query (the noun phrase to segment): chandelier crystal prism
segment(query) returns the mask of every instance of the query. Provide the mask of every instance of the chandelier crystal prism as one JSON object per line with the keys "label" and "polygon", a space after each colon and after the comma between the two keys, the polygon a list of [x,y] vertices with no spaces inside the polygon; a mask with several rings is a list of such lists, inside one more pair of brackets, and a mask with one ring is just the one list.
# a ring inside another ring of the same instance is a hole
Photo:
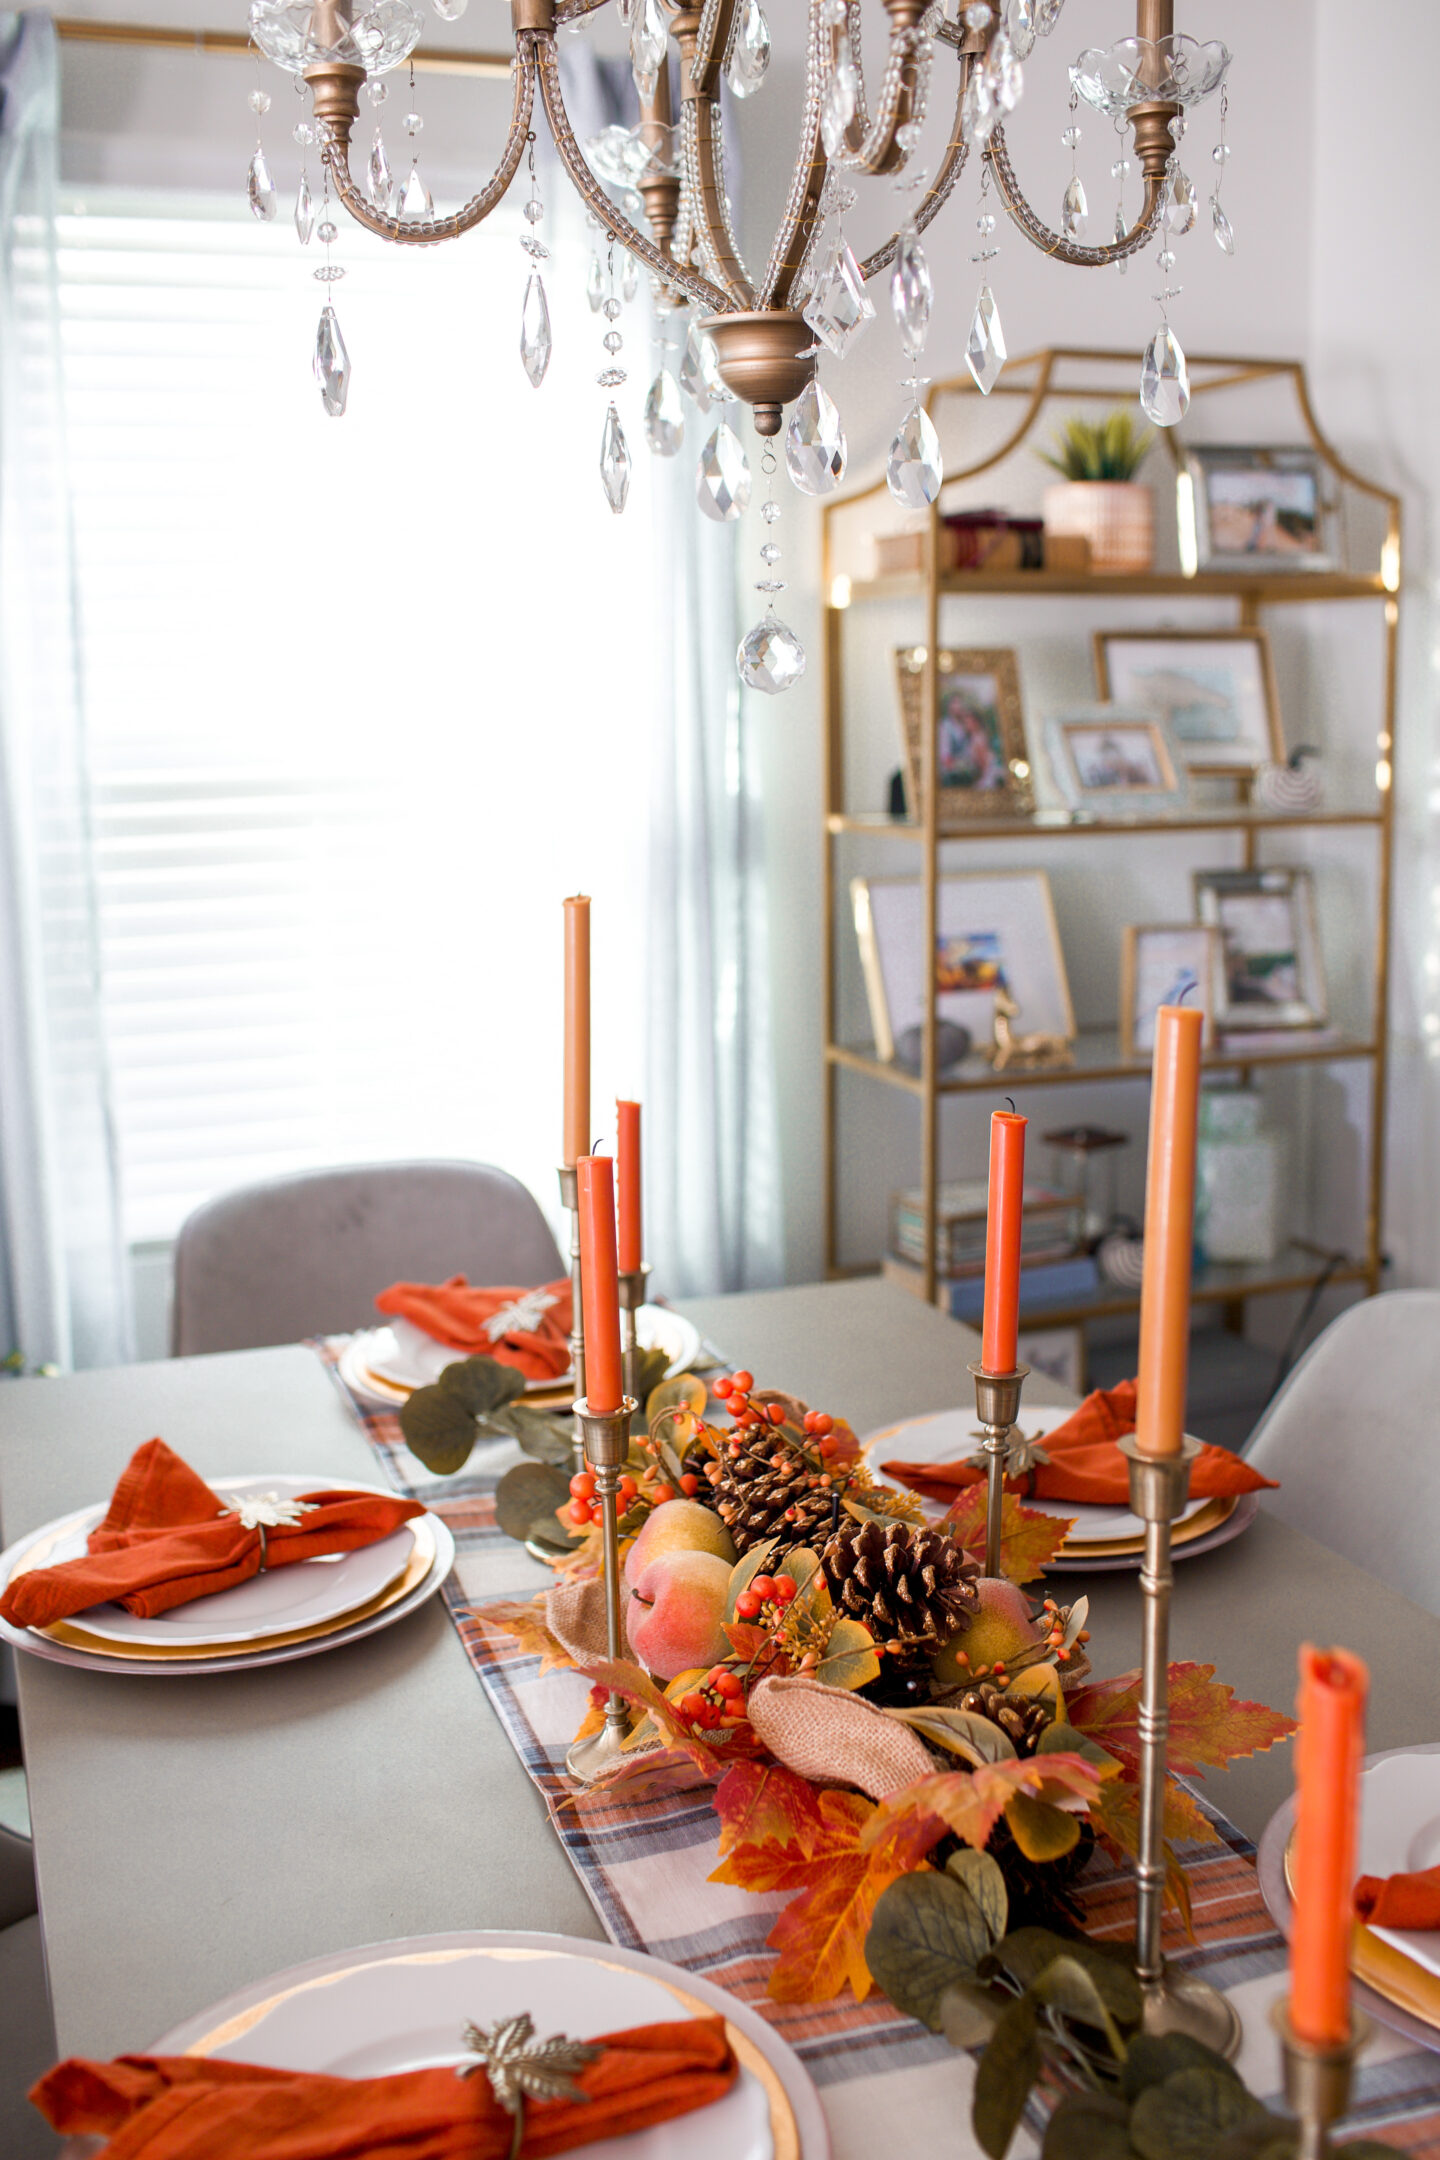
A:
{"label": "chandelier crystal prism", "polygon": [[[351,142],[363,89],[375,95],[417,44],[423,25],[410,0],[252,0],[249,28],[260,51],[308,84],[329,185],[355,221],[397,246],[433,246],[474,229],[503,201],[541,124],[604,242],[646,273],[660,320],[691,311],[679,382],[702,412],[720,401],[748,408],[758,435],[773,439],[814,378],[817,340],[840,356],[876,315],[867,287],[893,271],[892,306],[908,348],[917,349],[946,258],[920,242],[973,156],[1018,232],[1041,252],[1073,267],[1112,268],[1195,221],[1195,191],[1175,159],[1186,116],[1223,84],[1231,58],[1225,46],[1176,33],[1174,0],[1135,0],[1135,36],[1083,51],[1067,70],[1070,104],[1081,101],[1113,120],[1144,181],[1136,217],[1102,245],[1083,241],[1084,186],[1068,191],[1058,232],[1030,204],[1011,161],[1004,125],[1024,92],[1033,95],[1064,0],[790,0],[806,39],[803,103],[792,129],[792,176],[766,256],[746,263],[726,182],[721,104],[773,94],[768,0],[512,0],[511,109],[503,147],[491,178],[458,210],[436,215],[419,175],[389,190],[382,146],[369,176],[351,177]],[[611,127],[582,147],[566,108],[556,40],[610,5],[623,23],[641,113],[637,127]],[[891,453],[890,486],[902,499],[927,504],[944,468],[928,417],[907,417]],[[861,258],[843,235],[844,210],[867,181],[897,186],[907,198],[895,231]],[[710,517],[737,515],[743,452],[729,423],[706,444],[697,494]],[[808,403],[793,464],[810,480],[834,468],[836,435],[823,394]],[[1181,404],[1178,343],[1168,331],[1146,353],[1145,404],[1156,418]],[[1005,356],[993,294],[983,283],[967,357],[981,389],[993,382]],[[684,425],[669,383],[656,380],[643,428],[653,454],[673,455]],[[797,678],[784,625],[763,634],[744,669],[774,690]],[[521,356],[537,382],[549,341],[531,321]],[[607,438],[606,496],[624,498],[620,461]],[[932,111],[930,171],[912,169]],[[1215,239],[1224,251],[1230,227],[1214,216]],[[269,210],[251,179],[257,217]]]}

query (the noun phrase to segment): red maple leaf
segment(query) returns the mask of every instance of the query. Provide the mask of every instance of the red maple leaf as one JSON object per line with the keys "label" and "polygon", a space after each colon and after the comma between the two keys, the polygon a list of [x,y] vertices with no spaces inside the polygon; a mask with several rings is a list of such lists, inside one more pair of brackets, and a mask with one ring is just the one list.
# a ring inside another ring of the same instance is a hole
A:
{"label": "red maple leaf", "polygon": [[[1232,1687],[1214,1680],[1214,1666],[1181,1661],[1168,1666],[1169,1700],[1168,1768],[1179,1775],[1200,1775],[1205,1767],[1221,1768],[1234,1758],[1265,1751],[1298,1729],[1293,1719],[1256,1702],[1235,1699]],[[1140,1755],[1138,1727],[1141,1674],[1136,1670],[1082,1687],[1065,1698],[1070,1722],[1120,1760],[1125,1777],[1133,1780],[1138,1771]]]}
{"label": "red maple leaf", "polygon": [[[1018,1585],[1034,1580],[1057,1554],[1074,1522],[1038,1510],[1025,1508],[1015,1495],[1007,1492],[1003,1498],[1000,1567],[1002,1575]],[[986,1531],[987,1491],[983,1482],[962,1489],[942,1522],[972,1557],[983,1551]]]}

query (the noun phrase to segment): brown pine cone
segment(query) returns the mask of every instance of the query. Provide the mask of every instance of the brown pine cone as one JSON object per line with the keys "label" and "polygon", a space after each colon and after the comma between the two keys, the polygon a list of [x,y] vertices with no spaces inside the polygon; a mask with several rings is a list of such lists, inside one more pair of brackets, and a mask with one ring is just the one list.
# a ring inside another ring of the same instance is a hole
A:
{"label": "brown pine cone", "polygon": [[843,1611],[864,1623],[892,1656],[929,1656],[955,1633],[964,1615],[978,1609],[978,1564],[968,1561],[957,1542],[936,1528],[894,1522],[847,1520],[828,1541],[820,1555],[833,1597]]}
{"label": "brown pine cone", "polygon": [[1011,1741],[1020,1757],[1033,1754],[1050,1720],[1043,1704],[1021,1694],[1003,1691],[987,1681],[943,1698],[947,1705],[984,1718],[996,1725]]}
{"label": "brown pine cone", "polygon": [[[817,1548],[834,1528],[836,1501],[831,1489],[817,1485],[816,1476],[800,1458],[773,1448],[769,1454],[751,1450],[734,1457],[723,1456],[721,1476],[711,1489],[715,1508],[729,1529],[740,1556],[769,1538],[779,1538],[782,1551],[809,1545]],[[773,1457],[782,1454],[778,1467]]]}

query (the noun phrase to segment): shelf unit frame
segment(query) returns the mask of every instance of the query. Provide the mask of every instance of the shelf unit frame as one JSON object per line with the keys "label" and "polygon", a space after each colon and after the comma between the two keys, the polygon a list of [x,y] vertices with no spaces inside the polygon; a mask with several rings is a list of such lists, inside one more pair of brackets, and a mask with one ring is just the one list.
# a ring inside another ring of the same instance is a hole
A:
{"label": "shelf unit frame", "polygon": [[[867,500],[887,497],[883,480],[825,503],[822,514],[824,881],[823,931],[824,1037],[823,1113],[825,1266],[830,1277],[855,1272],[839,1266],[839,1086],[848,1071],[916,1095],[921,1109],[920,1185],[925,1229],[924,1297],[935,1302],[941,1101],[946,1095],[998,1088],[988,1068],[942,1082],[937,1073],[937,985],[934,964],[921,968],[926,985],[920,1072],[914,1075],[838,1041],[837,848],[846,837],[871,836],[913,842],[921,850],[921,925],[927,954],[935,953],[942,851],[980,840],[1136,835],[1207,830],[1241,834],[1244,868],[1256,866],[1256,836],[1268,831],[1337,827],[1373,828],[1378,846],[1372,1018],[1367,1037],[1273,1051],[1213,1052],[1206,1069],[1250,1072],[1285,1065],[1363,1061],[1372,1068],[1363,1258],[1335,1267],[1331,1255],[1316,1251],[1308,1269],[1278,1258],[1271,1271],[1210,1269],[1196,1280],[1196,1302],[1222,1302],[1229,1323],[1239,1325],[1246,1296],[1311,1289],[1328,1265],[1332,1282],[1358,1283],[1369,1296],[1381,1288],[1394,817],[1401,498],[1355,472],[1320,430],[1300,361],[1238,356],[1203,356],[1190,361],[1192,399],[1271,379],[1288,382],[1309,441],[1335,479],[1383,508],[1386,533],[1374,571],[1089,575],[1046,571],[938,572],[939,540],[946,488],[982,475],[1021,449],[1052,401],[1133,403],[1134,355],[1095,348],[1050,347],[1011,362],[989,396],[1021,400],[1024,410],[999,447],[948,476],[928,515],[921,574],[836,581],[836,519]],[[942,599],[950,593],[1002,596],[1224,598],[1236,603],[1235,628],[1256,627],[1266,606],[1322,601],[1370,602],[1384,608],[1381,756],[1375,808],[1284,815],[1240,804],[1114,822],[1064,813],[967,822],[964,831],[940,831],[933,723],[922,734],[923,818],[905,820],[846,811],[843,631],[848,610],[876,598],[917,597],[925,605],[924,711],[934,715]],[[1023,1071],[1025,1088],[1149,1079],[1148,1061],[1123,1059],[1116,1051],[1063,1068]],[[1048,1327],[1136,1309],[1138,1301],[1122,1292],[1079,1307],[1037,1309],[1026,1324]],[[980,395],[968,374],[932,384],[924,403],[932,417],[941,401]],[[1128,370],[1127,386],[1064,379],[1076,368]],[[1166,437],[1179,468],[1181,445]]]}

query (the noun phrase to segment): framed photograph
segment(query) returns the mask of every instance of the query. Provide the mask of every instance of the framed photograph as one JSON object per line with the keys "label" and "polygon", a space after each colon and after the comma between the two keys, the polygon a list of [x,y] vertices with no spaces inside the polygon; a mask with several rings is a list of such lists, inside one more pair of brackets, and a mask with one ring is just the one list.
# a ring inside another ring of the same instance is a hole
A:
{"label": "framed photograph", "polygon": [[1222,963],[1215,1021],[1223,1031],[1314,1027],[1326,1024],[1327,1006],[1310,873],[1297,867],[1195,872],[1196,909],[1200,922],[1217,927],[1222,939]]}
{"label": "framed photograph", "polygon": [[[1043,871],[997,871],[946,875],[939,882],[937,937],[933,963],[937,972],[939,1017],[965,1027],[978,1048],[993,1038],[996,992],[1003,989],[1019,1008],[1016,1028],[1074,1039],[1076,1027],[1048,879]],[[887,1061],[893,1058],[896,1037],[922,1021],[925,995],[921,882],[912,878],[855,878],[850,890],[877,1055]]]}
{"label": "framed photograph", "polygon": [[1185,459],[1193,493],[1195,559],[1198,570],[1329,570],[1336,565],[1331,536],[1332,515],[1325,500],[1323,462],[1312,448],[1223,447],[1206,445],[1189,449]]}
{"label": "framed photograph", "polygon": [[1127,926],[1123,933],[1120,1012],[1120,1050],[1125,1058],[1149,1056],[1154,1050],[1156,1013],[1161,1005],[1181,1002],[1204,1013],[1203,1050],[1213,1049],[1221,971],[1221,933],[1214,925],[1202,922],[1174,925]]}
{"label": "framed photograph", "polygon": [[1078,1325],[1043,1329],[1021,1329],[1017,1338],[1018,1359],[1022,1363],[1069,1389],[1079,1398],[1087,1392],[1087,1355],[1084,1328]]}
{"label": "framed photograph", "polygon": [[[935,762],[940,794],[938,818],[941,829],[958,829],[972,818],[1027,814],[1033,809],[1033,795],[1023,719],[1016,653],[1009,648],[943,649],[937,651]],[[922,757],[926,647],[903,647],[896,654],[908,794],[912,816],[923,817]]]}
{"label": "framed photograph", "polygon": [[1094,634],[1099,694],[1120,705],[1149,709],[1165,720],[1182,762],[1191,774],[1250,775],[1265,762],[1284,763],[1285,754],[1270,648],[1264,630],[1104,632]]}
{"label": "framed photograph", "polygon": [[1045,723],[1045,740],[1055,783],[1070,808],[1124,817],[1178,807],[1186,799],[1186,771],[1162,715],[1142,707],[1094,704],[1051,717]]}

